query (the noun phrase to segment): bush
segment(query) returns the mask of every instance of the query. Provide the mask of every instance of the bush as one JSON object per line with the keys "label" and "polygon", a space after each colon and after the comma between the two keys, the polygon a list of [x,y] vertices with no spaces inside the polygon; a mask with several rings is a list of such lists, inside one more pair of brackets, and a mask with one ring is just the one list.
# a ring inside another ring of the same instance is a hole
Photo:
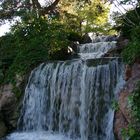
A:
{"label": "bush", "polygon": [[69,31],[68,34],[68,39],[71,41],[77,41],[81,42],[82,40],[82,38],[80,34],[76,32],[72,31]]}
{"label": "bush", "polygon": [[137,26],[131,30],[130,42],[129,43],[127,47],[123,50],[122,54],[123,58],[126,63],[130,64],[134,63],[136,59],[140,58],[140,40],[139,36],[140,32],[140,26]]}
{"label": "bush", "polygon": [[122,134],[123,140],[139,140],[140,139],[140,135],[138,130],[137,130],[131,125],[129,125],[128,128],[123,128],[121,132]]}
{"label": "bush", "polygon": [[[10,82],[14,83],[15,76],[18,75],[24,75],[40,63],[41,63],[49,59],[63,59],[61,58],[65,55],[64,52],[60,56],[58,53],[62,50],[67,50],[67,49],[69,42],[67,35],[67,33],[65,30],[65,26],[56,22],[50,22],[45,19],[39,18],[32,18],[32,19],[25,22],[19,23],[13,27],[11,32],[5,36],[0,38],[0,62],[2,66],[0,66],[0,75],[2,78],[0,81],[2,83],[6,82]],[[57,58],[53,55],[57,54]]]}
{"label": "bush", "polygon": [[123,59],[125,63],[130,64],[134,63],[136,59],[140,57],[140,40],[136,38],[136,39],[131,40],[131,41],[128,45],[123,51],[122,53]]}

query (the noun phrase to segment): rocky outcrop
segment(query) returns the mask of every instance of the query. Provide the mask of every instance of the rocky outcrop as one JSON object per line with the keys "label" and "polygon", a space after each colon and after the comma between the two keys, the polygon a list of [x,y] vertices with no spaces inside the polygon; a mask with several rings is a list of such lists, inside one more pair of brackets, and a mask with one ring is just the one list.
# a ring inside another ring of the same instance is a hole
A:
{"label": "rocky outcrop", "polygon": [[18,115],[17,112],[17,100],[15,96],[12,91],[13,88],[11,84],[7,85],[5,85],[0,88],[0,138],[4,136],[9,132],[15,129],[16,127]]}
{"label": "rocky outcrop", "polygon": [[106,42],[111,41],[117,41],[118,39],[117,35],[111,35],[107,36],[105,40]]}
{"label": "rocky outcrop", "polygon": [[126,46],[128,45],[129,41],[128,39],[121,37],[119,37],[117,43],[118,48],[122,49]]}
{"label": "rocky outcrop", "polygon": [[84,44],[87,43],[92,43],[92,40],[88,34],[88,33],[84,35],[83,34],[82,41],[80,43]]}
{"label": "rocky outcrop", "polygon": [[78,52],[78,47],[79,43],[77,42],[71,42],[70,47],[71,49],[72,47],[73,52],[76,53]]}
{"label": "rocky outcrop", "polygon": [[129,123],[133,120],[132,119],[130,108],[129,110],[128,96],[132,94],[132,93],[136,87],[137,83],[140,79],[140,63],[135,63],[132,67],[128,66],[126,66],[125,77],[126,81],[127,80],[123,90],[120,93],[118,103],[119,107],[119,111],[117,111],[115,115],[114,130],[115,134],[117,138],[117,140],[122,140],[121,132],[123,128],[127,128]]}
{"label": "rocky outcrop", "polygon": [[109,40],[113,41],[117,41],[117,42],[116,46],[118,47],[108,50],[110,51],[106,53],[104,57],[113,57],[120,56],[121,53],[125,48],[128,44],[129,42],[129,40],[123,37],[122,36],[118,37],[115,35],[111,36],[107,36],[105,40],[106,41],[111,41]]}

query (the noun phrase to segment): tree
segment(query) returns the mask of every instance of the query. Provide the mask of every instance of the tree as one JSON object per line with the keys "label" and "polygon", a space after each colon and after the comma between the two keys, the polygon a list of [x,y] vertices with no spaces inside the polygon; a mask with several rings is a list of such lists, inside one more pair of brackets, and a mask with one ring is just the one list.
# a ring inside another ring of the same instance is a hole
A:
{"label": "tree", "polygon": [[[23,17],[26,13],[28,13],[32,11],[36,13],[39,16],[43,16],[50,13],[53,13],[57,6],[60,1],[61,0],[44,0],[44,5],[41,5],[39,1],[40,0],[2,0],[0,3],[0,18],[1,22],[5,19],[13,19],[13,17],[19,16]],[[90,0],[76,0],[76,1],[80,2],[83,1],[85,3],[89,1]],[[67,4],[68,3],[70,2],[66,0]],[[71,0],[73,1],[75,0],[73,0]]]}
{"label": "tree", "polygon": [[96,0],[92,0],[94,1],[91,1],[90,5],[86,6],[81,9],[77,9],[77,14],[79,17],[80,21],[83,26],[82,30],[85,32],[89,32],[92,31],[97,32],[102,32],[103,30],[101,31],[101,29],[105,28],[104,25],[107,25],[108,21],[108,15],[110,8],[109,4],[108,3],[104,3],[104,1]]}
{"label": "tree", "polygon": [[17,16],[21,18],[23,20],[31,20],[32,16],[49,18],[57,18],[58,22],[65,23],[68,27],[68,29],[72,29],[72,31],[76,30],[75,31],[80,33],[81,34],[84,32],[95,31],[99,31],[104,27],[108,25],[109,25],[108,22],[109,4],[107,4],[107,0],[51,0],[47,1],[42,6],[39,2],[39,0],[3,0],[0,4],[0,19],[1,23],[6,19],[10,19],[10,20]]}
{"label": "tree", "polygon": [[108,20],[108,16],[110,8],[109,2],[108,4],[105,0],[100,0],[80,1],[76,1],[72,0],[68,2],[67,0],[61,0],[60,5],[60,13],[63,20],[69,27],[67,28],[78,31],[81,34],[87,32],[93,31],[96,32],[104,32],[103,28],[107,27],[109,25]]}
{"label": "tree", "polygon": [[120,14],[116,19],[116,23],[115,27],[120,33],[121,37],[129,39],[129,43],[128,44],[125,48],[122,53],[123,59],[126,63],[131,64],[132,64],[136,61],[139,60],[140,56],[140,40],[139,36],[140,32],[140,6],[139,8],[140,1],[135,1],[135,2],[132,0],[133,1],[127,0],[123,0],[119,3],[124,9],[124,4],[129,5],[131,5],[132,9],[126,9],[126,13],[124,14]]}
{"label": "tree", "polygon": [[38,16],[44,16],[44,15],[49,13],[53,11],[56,7],[56,6],[59,2],[60,0],[51,1],[51,0],[47,2],[47,3],[42,6],[39,2],[38,0],[2,0],[2,2],[0,4],[0,21],[6,20],[13,19],[13,18],[18,16],[22,18],[26,16],[27,14],[32,12],[36,14]]}
{"label": "tree", "polygon": [[[19,21],[13,26],[11,31],[6,35],[0,39],[0,57],[5,59],[4,60],[0,59],[0,64],[2,60],[2,65],[0,69],[2,72],[3,77],[1,83],[5,81],[8,82],[14,81],[16,75],[22,76],[33,68],[40,63],[45,61],[49,59],[56,60],[64,60],[68,58],[68,54],[67,49],[70,44],[71,39],[73,42],[73,35],[74,37],[74,41],[81,40],[81,35],[86,32],[93,31],[99,31],[100,25],[104,26],[107,22],[109,7],[104,1],[96,0],[57,0],[51,1],[51,0],[43,5],[39,4],[39,0],[3,0],[0,4],[0,19],[2,23],[5,20],[13,20],[14,17],[20,17],[21,20]],[[4,62],[8,62],[5,69]],[[10,58],[10,62],[6,60]]]}

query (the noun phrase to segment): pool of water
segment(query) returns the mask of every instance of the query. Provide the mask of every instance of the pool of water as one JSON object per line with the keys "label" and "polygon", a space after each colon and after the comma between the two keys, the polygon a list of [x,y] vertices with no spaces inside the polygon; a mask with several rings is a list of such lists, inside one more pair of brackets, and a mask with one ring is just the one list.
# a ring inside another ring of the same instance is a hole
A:
{"label": "pool of water", "polygon": [[[59,134],[48,132],[15,132],[17,133],[13,133],[5,138],[7,139],[5,140],[73,140],[73,139],[72,139],[68,136],[62,135],[64,134]],[[74,140],[78,140],[79,139],[75,139]]]}

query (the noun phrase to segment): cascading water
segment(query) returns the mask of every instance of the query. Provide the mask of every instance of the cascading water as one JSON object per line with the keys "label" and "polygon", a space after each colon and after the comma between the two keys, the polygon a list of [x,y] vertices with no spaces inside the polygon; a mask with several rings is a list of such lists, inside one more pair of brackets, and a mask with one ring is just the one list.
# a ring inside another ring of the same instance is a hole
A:
{"label": "cascading water", "polygon": [[[114,140],[113,129],[113,124],[114,112],[111,107],[112,102],[114,98],[116,90],[116,86],[119,80],[121,73],[122,64],[119,58],[99,58],[111,48],[115,47],[115,42],[101,42],[99,43],[85,44],[80,47],[80,52],[81,59],[64,61],[65,62],[56,62],[44,63],[32,71],[25,91],[25,95],[23,103],[23,107],[21,111],[21,114],[18,125],[18,132],[12,134],[5,139],[9,140]],[[89,58],[91,59],[84,59]]]}
{"label": "cascading water", "polygon": [[79,47],[79,53],[78,53],[82,59],[93,59],[102,57],[104,54],[108,52],[108,50],[112,49],[116,47],[116,42],[114,41],[110,42],[102,42],[92,43],[84,44]]}

